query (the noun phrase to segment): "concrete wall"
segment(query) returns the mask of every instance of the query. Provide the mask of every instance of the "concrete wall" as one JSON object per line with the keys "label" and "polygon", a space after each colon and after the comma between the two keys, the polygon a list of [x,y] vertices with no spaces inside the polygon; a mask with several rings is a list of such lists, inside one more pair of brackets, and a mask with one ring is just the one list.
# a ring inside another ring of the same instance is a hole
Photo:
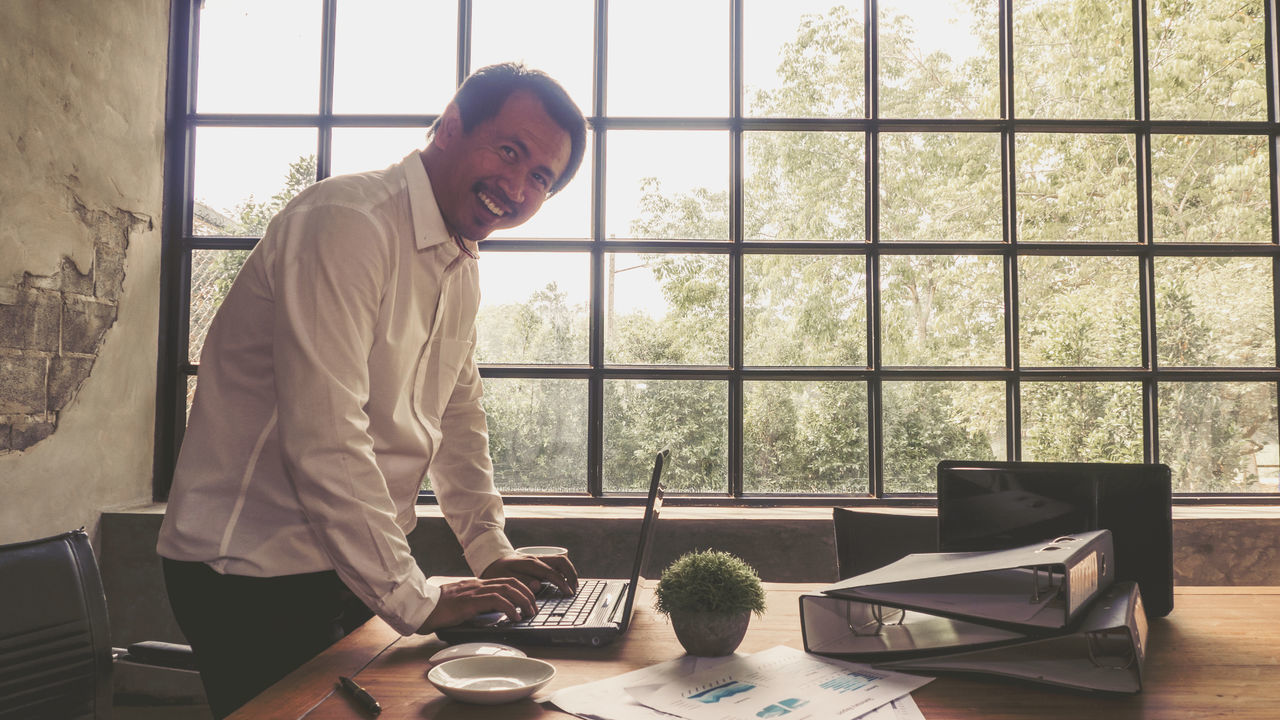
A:
{"label": "concrete wall", "polygon": [[[731,552],[749,561],[766,581],[813,583],[815,588],[836,580],[836,553],[830,508],[728,509],[667,507],[663,511],[648,570],[656,573],[681,554],[694,549],[714,548]],[[1280,508],[1177,508],[1174,521],[1174,564],[1176,585],[1280,585],[1280,553],[1275,548],[1280,532]],[[119,645],[144,639],[182,641],[170,614],[154,549],[164,506],[153,504],[104,514],[102,524],[102,569],[112,617],[114,642]],[[507,532],[514,545],[551,544],[568,547],[582,576],[621,577],[628,574],[640,525],[639,508],[579,507],[544,507],[509,506]],[[421,567],[429,575],[462,576],[471,574],[461,558],[461,548],[435,506],[419,507],[420,521],[408,540]],[[931,514],[932,510],[898,510],[913,514]]]}
{"label": "concrete wall", "polygon": [[101,509],[150,499],[157,336],[168,7],[166,0],[7,0],[0,4],[0,281],[0,492],[0,542],[18,541],[85,525],[94,537]]}

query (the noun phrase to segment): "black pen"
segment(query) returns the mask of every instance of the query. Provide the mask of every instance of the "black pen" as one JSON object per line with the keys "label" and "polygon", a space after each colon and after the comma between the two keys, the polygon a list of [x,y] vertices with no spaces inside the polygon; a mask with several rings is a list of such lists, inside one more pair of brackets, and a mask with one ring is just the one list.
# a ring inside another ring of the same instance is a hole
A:
{"label": "black pen", "polygon": [[373,696],[369,694],[366,690],[350,678],[343,676],[339,676],[339,685],[350,694],[363,709],[373,715],[378,715],[382,709],[380,705]]}

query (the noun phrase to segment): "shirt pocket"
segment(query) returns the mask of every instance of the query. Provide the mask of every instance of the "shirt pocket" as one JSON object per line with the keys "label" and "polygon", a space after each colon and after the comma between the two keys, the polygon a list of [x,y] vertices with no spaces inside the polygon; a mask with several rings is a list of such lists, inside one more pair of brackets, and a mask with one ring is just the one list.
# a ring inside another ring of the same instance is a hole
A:
{"label": "shirt pocket", "polygon": [[440,420],[458,379],[459,373],[472,351],[471,341],[437,338],[428,342],[419,359],[416,371],[413,408],[420,422],[430,428],[438,428]]}

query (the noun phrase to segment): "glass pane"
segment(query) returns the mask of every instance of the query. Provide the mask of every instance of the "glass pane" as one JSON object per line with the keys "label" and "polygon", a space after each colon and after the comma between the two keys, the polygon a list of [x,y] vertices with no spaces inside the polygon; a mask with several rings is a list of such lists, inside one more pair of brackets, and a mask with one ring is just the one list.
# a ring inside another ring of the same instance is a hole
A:
{"label": "glass pane", "polygon": [[745,132],[744,203],[745,238],[752,240],[861,241],[865,239],[865,136],[861,133],[826,132]]}
{"label": "glass pane", "polygon": [[524,238],[589,239],[591,235],[591,189],[594,183],[594,166],[590,149],[593,145],[592,132],[588,130],[586,141],[587,153],[578,171],[570,182],[558,192],[547,199],[534,217],[517,227],[498,230],[491,234],[490,238],[516,237]]}
{"label": "glass pane", "polygon": [[1021,0],[1013,4],[1015,72],[1014,82],[1016,115],[1020,117],[1054,118],[1134,118],[1134,100],[1132,11],[1129,3],[1110,0]]}
{"label": "glass pane", "polygon": [[667,492],[724,494],[728,492],[727,469],[727,383],[718,381],[656,380],[605,380],[604,385],[604,438],[603,483],[605,492],[646,492],[649,485],[654,455],[665,446],[672,449],[670,462],[662,474]]}
{"label": "glass pane", "polygon": [[322,3],[318,0],[281,0],[270,2],[254,0],[212,0],[200,3],[198,55],[197,110],[202,113],[317,113],[319,108],[319,98]]}
{"label": "glass pane", "polygon": [[1277,392],[1275,383],[1206,382],[1202,383],[1159,383],[1160,462],[1170,465],[1174,478],[1173,491],[1179,493],[1207,493],[1228,492],[1243,493],[1276,492],[1280,465],[1277,438]]}
{"label": "glass pane", "polygon": [[226,297],[235,278],[248,256],[250,250],[206,250],[196,249],[191,251],[191,276],[189,310],[188,362],[195,364],[200,361],[204,342],[211,322],[216,312]]}
{"label": "glass pane", "polygon": [[[561,84],[584,113],[589,115],[592,109],[594,9],[594,0],[541,0],[535,3],[524,0],[475,0],[472,5],[472,29],[471,68],[477,68],[500,62],[517,61],[547,73]],[[609,9],[611,17],[619,4],[615,2]]]}
{"label": "glass pane", "polygon": [[616,2],[608,4],[608,66],[607,115],[616,116],[727,116],[729,112],[729,40],[731,29],[728,2],[688,2],[684,0],[647,0],[643,2]]}
{"label": "glass pane", "polygon": [[618,238],[728,239],[729,144],[727,133],[703,131],[616,131],[607,134],[606,237]]}
{"label": "glass pane", "polygon": [[411,153],[427,145],[426,128],[353,128],[344,127],[332,129],[332,143],[331,176],[382,169],[398,163]]}
{"label": "glass pane", "polygon": [[688,254],[639,254],[605,253],[605,361],[615,364],[694,365],[727,365],[728,285],[728,258],[724,255]]}
{"label": "glass pane", "polygon": [[997,3],[993,0],[935,0],[925,3],[915,0],[880,0],[878,42],[880,65],[880,116],[885,117],[1000,117],[998,73],[999,64]]}
{"label": "glass pane", "polygon": [[750,255],[744,256],[744,361],[747,366],[867,366],[865,260],[864,256],[824,255]]}
{"label": "glass pane", "polygon": [[830,382],[762,382],[746,381],[744,387],[743,453],[744,493],[833,493],[859,495],[869,495],[867,404],[866,383]]}
{"label": "glass pane", "polygon": [[1023,460],[1061,462],[1107,462],[1137,463],[1143,460],[1143,428],[1141,387],[1139,383],[1108,383],[1078,382],[1074,383],[1024,382],[1021,386]]}
{"label": "glass pane", "polygon": [[1272,262],[1269,258],[1188,257],[1188,258],[1155,258],[1155,275],[1158,359],[1162,366],[1275,367],[1275,332]]}
{"label": "glass pane", "polygon": [[334,84],[333,111],[341,113],[381,114],[389,113],[434,115],[442,112],[452,96],[457,84],[457,3],[443,0],[365,0],[361,2],[338,2],[335,35]]}
{"label": "glass pane", "polygon": [[999,135],[984,133],[884,133],[880,135],[881,149],[881,219],[880,240],[885,241],[965,241],[1002,242],[1001,156]]}
{"label": "glass pane", "polygon": [[1210,242],[1271,242],[1271,223],[1268,140],[1265,136],[1240,136],[1218,135],[1183,136],[1152,135],[1153,231],[1155,241],[1199,243]]}
{"label": "glass pane", "polygon": [[745,0],[743,4],[743,41],[744,113],[749,116],[798,117],[865,117],[863,3],[842,3],[831,0]]}
{"label": "glass pane", "polygon": [[936,493],[936,470],[939,460],[1002,460],[1006,459],[1005,386],[1003,382],[887,382],[883,383],[884,487],[886,493]]}
{"label": "glass pane", "polygon": [[314,128],[267,128],[203,127],[196,131],[194,179],[195,218],[193,222],[193,234],[202,235],[260,236],[271,217],[301,190],[315,181],[317,136]]}
{"label": "glass pane", "polygon": [[1019,260],[1019,308],[1021,365],[1031,367],[1120,367],[1141,365],[1138,269],[1137,258],[1081,256],[1021,256]]}
{"label": "glass pane", "polygon": [[587,381],[573,379],[487,378],[484,382],[484,406],[488,422],[490,445],[497,487],[502,492],[540,492],[585,493],[587,489]]}
{"label": "glass pane", "polygon": [[1149,30],[1150,112],[1153,119],[1198,120],[1265,120],[1267,112],[1265,62],[1265,16],[1263,0],[1198,0],[1194,2],[1154,2],[1149,4],[1148,26]]}
{"label": "glass pane", "polygon": [[1022,241],[1136,242],[1137,236],[1134,137],[1124,135],[1047,134],[1020,134],[1016,140],[1018,238]]}
{"label": "glass pane", "polygon": [[190,415],[192,403],[193,402],[197,384],[197,376],[188,376],[186,380],[186,412],[185,416],[188,423]]}
{"label": "glass pane", "polygon": [[1005,366],[1003,262],[999,256],[953,256],[937,255],[903,256],[881,255],[881,290],[882,360],[885,365],[918,366],[1000,366]]}
{"label": "glass pane", "polygon": [[583,364],[589,362],[588,347],[590,256],[586,253],[540,253],[481,251],[481,303],[477,318],[477,337],[476,360],[482,363],[550,363]]}

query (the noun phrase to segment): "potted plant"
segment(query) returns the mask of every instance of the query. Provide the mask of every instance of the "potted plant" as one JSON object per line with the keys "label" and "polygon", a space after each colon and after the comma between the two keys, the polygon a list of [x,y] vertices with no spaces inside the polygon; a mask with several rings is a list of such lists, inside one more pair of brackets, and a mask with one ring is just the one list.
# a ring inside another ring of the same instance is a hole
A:
{"label": "potted plant", "polygon": [[758,574],[747,562],[727,552],[709,549],[689,552],[676,560],[662,573],[656,589],[656,609],[669,617],[679,642],[691,656],[721,656],[733,653],[744,636],[752,613],[762,615],[765,608],[765,596]]}

